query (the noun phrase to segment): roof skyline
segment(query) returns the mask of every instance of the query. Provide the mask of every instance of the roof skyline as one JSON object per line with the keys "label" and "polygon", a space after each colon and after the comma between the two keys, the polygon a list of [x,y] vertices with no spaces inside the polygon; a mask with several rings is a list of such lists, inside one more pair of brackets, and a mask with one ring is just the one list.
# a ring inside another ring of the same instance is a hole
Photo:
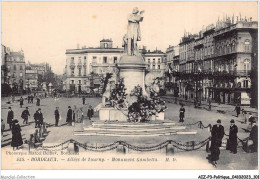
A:
{"label": "roof skyline", "polygon": [[[79,44],[89,47],[97,47],[100,40],[105,39],[112,38],[114,46],[121,48],[123,35],[126,33],[128,14],[132,12],[133,7],[137,7],[141,10],[145,9],[144,19],[141,25],[142,40],[138,44],[139,47],[145,46],[152,51],[157,48],[165,52],[169,45],[178,45],[184,31],[194,33],[198,33],[203,27],[216,22],[223,14],[238,16],[240,12],[244,16],[257,20],[257,2],[2,2],[2,44],[13,49],[23,49],[26,62],[29,60],[33,63],[46,62],[52,66],[55,73],[61,74],[66,58],[66,50],[75,47]],[[25,28],[16,28],[18,27],[27,27]]]}

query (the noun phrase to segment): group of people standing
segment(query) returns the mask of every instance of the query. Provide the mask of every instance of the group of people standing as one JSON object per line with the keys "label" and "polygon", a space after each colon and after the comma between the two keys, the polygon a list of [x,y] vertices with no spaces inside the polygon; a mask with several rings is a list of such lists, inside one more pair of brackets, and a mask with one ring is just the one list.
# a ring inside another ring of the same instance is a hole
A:
{"label": "group of people standing", "polygon": [[[72,106],[68,106],[67,116],[66,118],[66,122],[71,126],[73,122],[81,123],[83,121],[84,115],[83,108],[79,108],[77,109],[75,105],[73,111],[71,107]],[[87,113],[88,119],[91,120],[91,118],[92,118],[94,114],[94,110],[93,110],[92,106],[89,106]]]}
{"label": "group of people standing", "polygon": [[[214,166],[217,166],[217,161],[219,160],[220,150],[219,148],[222,146],[222,140],[225,134],[224,128],[221,124],[221,120],[219,118],[217,121],[217,124],[212,126],[211,133],[211,142],[210,151],[211,153],[208,158]],[[230,153],[236,154],[237,152],[237,147],[238,143],[237,138],[238,140],[237,132],[238,134],[238,128],[235,124],[235,123],[234,119],[231,119],[230,124],[230,126],[227,144],[227,150],[230,150]],[[257,152],[258,142],[258,128],[255,121],[252,121],[252,129],[248,138],[248,139],[247,143],[250,139],[253,142],[250,148],[251,148],[251,152]]]}

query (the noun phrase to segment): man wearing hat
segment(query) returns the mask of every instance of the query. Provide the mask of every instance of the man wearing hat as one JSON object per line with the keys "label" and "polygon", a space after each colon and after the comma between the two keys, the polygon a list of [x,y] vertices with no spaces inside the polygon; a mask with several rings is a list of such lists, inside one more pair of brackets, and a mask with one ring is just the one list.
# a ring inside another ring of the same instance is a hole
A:
{"label": "man wearing hat", "polygon": [[59,118],[60,118],[59,107],[56,107],[56,110],[54,111],[55,119],[55,126],[57,127],[58,126]]}
{"label": "man wearing hat", "polygon": [[249,136],[249,140],[252,140],[253,142],[253,144],[251,148],[251,152],[257,152],[258,150],[258,128],[256,124],[256,121],[252,121],[252,128]]}
{"label": "man wearing hat", "polygon": [[72,124],[72,114],[73,114],[72,110],[70,106],[68,106],[67,117],[66,121],[70,127]]}
{"label": "man wearing hat", "polygon": [[230,152],[236,154],[237,152],[237,137],[238,129],[236,125],[235,126],[235,122],[233,118],[230,122],[231,123],[230,127],[229,136],[229,146]]}
{"label": "man wearing hat", "polygon": [[43,115],[41,111],[41,108],[39,108],[34,115],[35,123],[35,128],[40,128],[40,125],[43,124]]}
{"label": "man wearing hat", "polygon": [[26,123],[24,124],[28,124],[28,116],[30,116],[30,114],[28,110],[28,107],[26,107],[26,108],[22,113],[21,117],[24,119],[23,124]]}
{"label": "man wearing hat", "polygon": [[211,132],[211,145],[210,150],[211,152],[210,159],[215,167],[217,163],[217,160],[219,160],[219,156],[220,152],[219,147],[221,147],[222,143],[222,140],[224,136],[224,128],[221,124],[221,120],[219,118],[216,125],[213,125]]}
{"label": "man wearing hat", "polygon": [[8,125],[9,123],[10,131],[12,127],[12,121],[14,117],[14,113],[11,108],[12,107],[7,108],[10,110],[8,110],[7,121]]}

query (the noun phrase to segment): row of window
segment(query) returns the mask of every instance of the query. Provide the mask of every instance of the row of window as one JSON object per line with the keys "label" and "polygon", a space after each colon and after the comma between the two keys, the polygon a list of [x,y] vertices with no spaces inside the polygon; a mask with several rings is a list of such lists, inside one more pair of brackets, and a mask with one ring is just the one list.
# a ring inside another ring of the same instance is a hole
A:
{"label": "row of window", "polygon": [[[107,62],[108,64],[108,57],[107,56],[103,56],[103,61],[102,62],[106,64]],[[93,56],[92,58],[92,62],[95,63],[97,63],[97,56]],[[113,57],[113,63],[117,63],[118,57],[114,56],[116,57]],[[71,64],[74,64],[74,57],[71,57],[71,62],[70,60]],[[78,62],[81,63],[81,57],[78,57]],[[86,63],[86,56],[84,56],[84,63]]]}
{"label": "row of window", "polygon": [[[148,69],[156,69],[154,68],[156,67],[154,63],[152,66],[152,68],[151,67],[150,63],[148,66]],[[160,69],[160,65],[159,66],[158,64],[157,69]]]}
{"label": "row of window", "polygon": [[11,61],[23,61],[23,58],[20,58],[8,57],[8,59],[6,60]]}
{"label": "row of window", "polygon": [[[19,65],[15,66],[17,65],[13,65],[13,70],[17,70],[18,69],[17,66],[20,67],[20,70],[23,70],[23,68],[24,70],[23,65],[18,66]],[[9,66],[7,66],[8,70],[11,70],[11,66],[7,65]]]}
{"label": "row of window", "polygon": [[[161,59],[159,57],[158,59],[158,63],[161,63]],[[151,63],[151,61],[152,60],[148,59],[148,63]],[[155,63],[155,58],[153,58],[153,63]]]}

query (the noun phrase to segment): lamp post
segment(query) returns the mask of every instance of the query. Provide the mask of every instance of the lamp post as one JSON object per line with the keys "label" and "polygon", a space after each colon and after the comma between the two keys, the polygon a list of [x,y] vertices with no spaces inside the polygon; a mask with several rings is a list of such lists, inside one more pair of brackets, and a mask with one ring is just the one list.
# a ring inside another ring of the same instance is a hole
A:
{"label": "lamp post", "polygon": [[27,86],[28,96],[29,94],[30,86],[29,88],[30,84],[29,82],[29,78],[28,76]]}

